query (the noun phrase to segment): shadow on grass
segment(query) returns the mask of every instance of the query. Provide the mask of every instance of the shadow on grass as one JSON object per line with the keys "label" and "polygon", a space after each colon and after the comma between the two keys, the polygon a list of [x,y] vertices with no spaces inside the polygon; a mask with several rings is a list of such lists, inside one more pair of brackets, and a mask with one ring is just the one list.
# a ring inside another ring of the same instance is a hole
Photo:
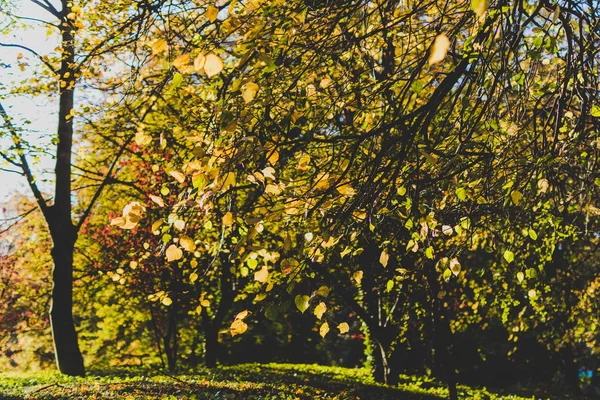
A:
{"label": "shadow on grass", "polygon": [[272,365],[245,364],[237,366],[216,368],[212,370],[204,369],[184,374],[172,375],[159,370],[139,369],[123,369],[104,371],[93,371],[85,378],[64,379],[59,377],[53,382],[51,377],[43,381],[29,379],[13,386],[0,386],[0,398],[8,400],[17,399],[152,399],[168,400],[187,399],[193,400],[216,399],[291,399],[375,399],[380,400],[403,399],[414,400],[418,399],[433,400],[441,397],[410,392],[399,389],[369,383],[355,370],[321,368],[316,366]]}

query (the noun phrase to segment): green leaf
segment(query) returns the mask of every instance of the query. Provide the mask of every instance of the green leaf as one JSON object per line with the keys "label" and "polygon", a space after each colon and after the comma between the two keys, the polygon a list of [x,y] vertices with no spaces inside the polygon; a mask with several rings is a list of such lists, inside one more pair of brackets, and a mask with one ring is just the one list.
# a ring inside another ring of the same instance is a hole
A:
{"label": "green leaf", "polygon": [[530,228],[528,231],[529,237],[533,240],[537,240],[538,236],[535,230],[534,230]]}
{"label": "green leaf", "polygon": [[518,206],[520,202],[523,197],[523,194],[517,190],[516,190],[512,192],[511,193],[511,198],[513,203]]}
{"label": "green leaf", "polygon": [[175,73],[173,77],[172,86],[173,88],[177,88],[180,87],[183,81],[183,75],[180,73]]}
{"label": "green leaf", "polygon": [[434,257],[434,252],[432,247],[430,246],[425,250],[425,254],[428,259],[433,259]]}
{"label": "green leaf", "polygon": [[258,261],[255,259],[249,258],[246,262],[246,263],[250,269],[254,270],[257,266],[258,265]]}
{"label": "green leaf", "polygon": [[452,275],[452,271],[449,269],[445,269],[443,273],[443,279],[445,280],[449,280]]}
{"label": "green leaf", "polygon": [[388,280],[386,286],[386,292],[390,292],[393,288],[394,284],[394,281],[392,280]]}
{"label": "green leaf", "polygon": [[455,192],[456,194],[459,199],[459,200],[464,201],[466,200],[466,193],[467,195],[465,188],[461,187],[460,187],[455,190]]}
{"label": "green leaf", "polygon": [[509,263],[511,263],[513,260],[514,262],[514,257],[515,257],[513,252],[509,250],[506,250],[503,255],[504,259]]}
{"label": "green leaf", "polygon": [[309,296],[305,295],[297,295],[294,300],[296,306],[303,314],[309,307],[309,300],[310,300]]}
{"label": "green leaf", "polygon": [[595,178],[594,183],[596,186],[600,186],[600,177],[596,177],[598,178]]}
{"label": "green leaf", "polygon": [[489,5],[489,1],[487,0],[471,0],[471,8],[475,14],[479,17],[483,16],[487,10]]}
{"label": "green leaf", "polygon": [[520,284],[524,279],[524,273],[522,272],[518,272],[517,275],[517,279]]}

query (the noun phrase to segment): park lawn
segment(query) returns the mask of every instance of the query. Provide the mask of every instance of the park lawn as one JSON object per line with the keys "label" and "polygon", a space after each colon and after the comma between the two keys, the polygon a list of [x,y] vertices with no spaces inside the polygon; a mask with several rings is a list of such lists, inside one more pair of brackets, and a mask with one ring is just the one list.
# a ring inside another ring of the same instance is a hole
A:
{"label": "park lawn", "polygon": [[[112,371],[90,371],[85,378],[64,377],[56,373],[42,373],[17,375],[12,373],[0,374],[0,399],[157,399],[164,400],[187,399],[373,399],[381,400],[412,399],[439,399],[448,396],[445,386],[428,378],[403,376],[397,389],[374,384],[366,369],[354,369],[313,365],[272,363],[268,364],[246,364],[234,366],[223,366],[212,370],[200,369],[189,373],[173,375],[150,369],[119,369]],[[459,393],[462,399],[527,399],[519,396],[494,394],[486,390],[460,386]]]}

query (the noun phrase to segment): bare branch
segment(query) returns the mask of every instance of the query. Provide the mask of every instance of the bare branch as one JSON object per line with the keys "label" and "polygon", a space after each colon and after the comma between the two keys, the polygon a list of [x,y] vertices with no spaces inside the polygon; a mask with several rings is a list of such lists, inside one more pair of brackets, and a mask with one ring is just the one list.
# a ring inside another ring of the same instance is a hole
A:
{"label": "bare branch", "polygon": [[37,5],[57,18],[61,19],[62,17],[62,13],[57,10],[52,3],[51,3],[47,0],[29,0],[33,3]]}
{"label": "bare branch", "polygon": [[23,172],[38,204],[43,214],[46,216],[48,212],[48,205],[37,185],[36,180],[30,168],[21,143],[21,139],[9,116],[6,112],[1,102],[0,103],[0,115],[4,121],[4,124],[7,128],[12,138],[19,158],[21,162],[19,166]]}
{"label": "bare branch", "polygon": [[54,67],[38,53],[34,50],[26,46],[17,44],[3,43],[0,42],[0,47],[7,47],[18,48],[27,51],[35,56],[47,67],[55,74],[57,73]]}

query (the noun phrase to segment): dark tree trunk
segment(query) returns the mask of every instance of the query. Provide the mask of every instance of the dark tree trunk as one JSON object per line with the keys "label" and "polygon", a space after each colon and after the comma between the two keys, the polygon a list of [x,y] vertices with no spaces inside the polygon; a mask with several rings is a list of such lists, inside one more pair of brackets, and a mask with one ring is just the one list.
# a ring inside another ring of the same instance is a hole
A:
{"label": "dark tree trunk", "polygon": [[73,255],[75,239],[74,230],[72,224],[62,236],[53,233],[54,245],[52,251],[52,257],[54,262],[52,295],[51,300],[50,315],[56,362],[61,373],[74,376],[83,376],[85,372],[83,360],[79,347],[72,313]]}
{"label": "dark tree trunk", "polygon": [[54,262],[52,300],[50,312],[50,316],[57,366],[61,372],[68,375],[83,376],[85,372],[82,355],[79,349],[72,311],[73,300],[73,258],[75,243],[77,236],[77,228],[73,225],[71,217],[71,156],[73,137],[73,121],[71,113],[74,105],[74,87],[76,82],[74,37],[72,28],[65,18],[70,11],[69,1],[62,0],[63,14],[61,28],[61,36],[62,58],[59,73],[60,78],[59,89],[58,138],[55,172],[56,180],[54,205],[47,208],[40,196],[38,201],[48,224],[53,242],[52,256]]}
{"label": "dark tree trunk", "polygon": [[434,268],[430,267],[426,276],[427,284],[430,290],[428,294],[430,296],[429,311],[431,318],[431,323],[429,327],[432,335],[434,351],[434,369],[442,378],[446,383],[448,387],[450,400],[458,400],[456,375],[452,351],[452,334],[447,316],[442,301],[438,299],[438,295],[441,289],[439,283],[437,274]]}
{"label": "dark tree trunk", "polygon": [[218,334],[218,330],[210,328],[205,330],[205,366],[209,368],[213,368],[217,366],[218,356],[219,351]]}
{"label": "dark tree trunk", "polygon": [[570,393],[575,394],[580,394],[581,389],[580,386],[578,370],[576,362],[575,362],[572,348],[569,343],[561,352],[563,364],[563,369],[565,376],[565,382]]}

